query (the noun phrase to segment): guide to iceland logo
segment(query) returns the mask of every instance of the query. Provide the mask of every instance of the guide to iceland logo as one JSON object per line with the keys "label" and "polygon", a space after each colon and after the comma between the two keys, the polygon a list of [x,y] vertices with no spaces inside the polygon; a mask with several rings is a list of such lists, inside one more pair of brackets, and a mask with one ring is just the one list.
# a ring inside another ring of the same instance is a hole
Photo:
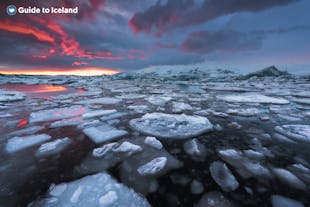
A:
{"label": "guide to iceland logo", "polygon": [[6,12],[7,10],[7,14],[11,16],[16,14],[17,10],[16,6],[12,5],[10,5],[8,6]]}

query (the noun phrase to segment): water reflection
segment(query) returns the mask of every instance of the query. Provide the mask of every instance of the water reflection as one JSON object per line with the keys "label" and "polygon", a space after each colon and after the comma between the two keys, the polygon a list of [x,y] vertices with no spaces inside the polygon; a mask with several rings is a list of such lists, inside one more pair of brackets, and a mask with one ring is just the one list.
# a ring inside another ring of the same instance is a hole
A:
{"label": "water reflection", "polygon": [[35,85],[17,84],[4,84],[0,86],[0,87],[8,90],[21,92],[28,93],[44,93],[61,92],[69,90],[66,87],[58,85],[39,84]]}

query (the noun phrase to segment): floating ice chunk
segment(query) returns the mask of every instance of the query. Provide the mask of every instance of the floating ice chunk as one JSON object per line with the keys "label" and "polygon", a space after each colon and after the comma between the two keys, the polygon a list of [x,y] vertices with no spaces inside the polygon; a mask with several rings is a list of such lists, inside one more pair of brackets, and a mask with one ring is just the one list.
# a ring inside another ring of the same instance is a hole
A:
{"label": "floating ice chunk", "polygon": [[156,95],[152,96],[145,98],[148,102],[154,105],[163,106],[169,101],[172,100],[172,97],[162,96],[161,96]]}
{"label": "floating ice chunk", "polygon": [[165,166],[167,162],[167,158],[165,157],[159,157],[152,160],[144,165],[139,167],[137,170],[140,175],[144,176],[151,175],[155,175],[161,172]]}
{"label": "floating ice chunk", "polygon": [[128,93],[130,94],[123,94],[119,96],[115,96],[118,98],[123,99],[130,99],[128,100],[133,99],[138,99],[143,98],[147,95],[132,93]]}
{"label": "floating ice chunk", "polygon": [[5,114],[0,114],[0,118],[5,118],[12,117],[14,115],[7,113]]}
{"label": "floating ice chunk", "polygon": [[108,125],[101,125],[103,126],[86,128],[82,131],[96,144],[101,143],[115,139],[116,139],[123,136],[127,134],[127,131],[123,130],[119,130],[115,128]]}
{"label": "floating ice chunk", "polygon": [[275,207],[304,207],[304,206],[301,202],[294,200],[290,198],[285,197],[280,195],[273,195],[271,198],[272,206]]}
{"label": "floating ice chunk", "polygon": [[114,191],[110,191],[104,195],[100,197],[99,202],[102,205],[106,206],[111,205],[117,201],[118,199],[117,193]]}
{"label": "floating ice chunk", "polygon": [[290,99],[294,102],[300,104],[310,105],[310,98],[296,98],[294,99]]}
{"label": "floating ice chunk", "polygon": [[263,153],[259,152],[249,149],[250,150],[245,150],[243,151],[246,156],[251,159],[259,160],[264,158],[265,157]]}
{"label": "floating ice chunk", "polygon": [[[45,198],[40,199],[33,202],[28,205],[30,207],[43,207],[56,206],[77,207],[100,206],[102,207],[119,206],[150,207],[150,205],[145,198],[135,192],[131,189],[122,184],[121,184],[114,180],[111,176],[106,173],[99,173],[94,175],[88,176],[82,178],[68,183],[60,184],[55,186],[51,189],[49,194],[45,195]],[[59,186],[65,185],[67,186],[64,188]]]}
{"label": "floating ice chunk", "polygon": [[16,131],[9,133],[9,135],[16,136],[24,135],[33,134],[45,128],[42,126],[32,126],[34,127],[30,127],[26,128]]}
{"label": "floating ice chunk", "polygon": [[38,150],[37,149],[36,156],[40,157],[43,156],[47,156],[57,154],[61,152],[67,148],[72,142],[71,139],[67,138],[57,139],[53,141],[42,144]]}
{"label": "floating ice chunk", "polygon": [[114,142],[112,143],[106,144],[101,147],[93,149],[92,153],[93,157],[98,158],[102,157],[114,148],[118,143]]}
{"label": "floating ice chunk", "polygon": [[294,188],[295,188],[299,189],[304,190],[306,189],[306,185],[297,177],[294,174],[287,170],[279,168],[275,168],[274,167],[273,172],[279,179],[280,180],[290,186]]}
{"label": "floating ice chunk", "polygon": [[57,185],[53,184],[51,185],[49,189],[49,194],[53,196],[59,196],[66,190],[67,186],[67,184],[66,183],[62,183]]}
{"label": "floating ice chunk", "polygon": [[211,163],[209,170],[210,170],[211,174],[212,177],[215,181],[222,189],[223,190],[227,192],[235,190],[239,187],[239,183],[238,182],[232,173],[226,165],[225,163],[218,161]]}
{"label": "floating ice chunk", "polygon": [[99,124],[103,123],[98,120],[90,120],[92,121],[85,122],[81,124],[80,123],[77,127],[78,129],[82,129],[91,127],[101,125]]}
{"label": "floating ice chunk", "polygon": [[191,156],[192,159],[199,161],[203,161],[206,156],[206,149],[204,145],[199,142],[196,138],[193,139],[188,141],[184,143],[183,147],[186,153]]}
{"label": "floating ice chunk", "polygon": [[117,112],[114,108],[113,110],[97,110],[88,112],[82,115],[83,118],[85,119],[92,118],[100,116],[103,116],[110,115]]}
{"label": "floating ice chunk", "polygon": [[235,207],[235,205],[230,201],[226,198],[219,192],[213,191],[215,192],[209,192],[204,194],[200,200],[197,206],[195,207]]}
{"label": "floating ice chunk", "polygon": [[310,125],[284,125],[280,126],[276,126],[275,129],[277,132],[285,136],[294,140],[294,141],[305,142],[310,143]]}
{"label": "floating ice chunk", "polygon": [[138,152],[142,151],[142,148],[139,146],[126,141],[124,142],[119,146],[118,147],[113,149],[114,152],[127,153],[129,156]]}
{"label": "floating ice chunk", "polygon": [[144,142],[145,144],[159,150],[162,149],[163,146],[161,142],[154,137],[152,137],[148,136],[148,138],[147,136]]}
{"label": "floating ice chunk", "polygon": [[90,99],[77,102],[79,104],[83,104],[87,105],[94,104],[98,104],[107,105],[120,103],[123,100],[116,98],[108,97],[104,97],[102,98]]}
{"label": "floating ice chunk", "polygon": [[114,113],[102,116],[100,119],[102,121],[107,121],[109,120],[123,117],[127,115],[127,113],[123,113],[117,112],[115,113]]}
{"label": "floating ice chunk", "polygon": [[56,128],[60,127],[73,126],[78,125],[82,123],[83,123],[82,118],[80,117],[72,117],[74,118],[60,120],[58,121],[53,122],[49,127],[50,128]]}
{"label": "floating ice chunk", "polygon": [[248,94],[244,93],[246,94],[235,95],[231,95],[217,96],[218,99],[223,100],[228,102],[250,103],[257,103],[274,104],[287,104],[290,102],[286,100],[281,98],[276,98],[259,94],[251,93]]}
{"label": "floating ice chunk", "polygon": [[6,151],[9,153],[17,152],[18,151],[34,146],[39,144],[50,139],[52,137],[46,134],[40,134],[38,135],[32,135],[20,137],[14,137],[8,140],[8,141],[6,145]]}
{"label": "floating ice chunk", "polygon": [[26,95],[20,92],[11,91],[1,90],[0,88],[0,102],[6,102],[19,101],[24,100],[26,96],[24,96]]}
{"label": "floating ice chunk", "polygon": [[237,115],[242,116],[254,116],[260,113],[260,112],[261,111],[256,108],[240,108],[238,109],[228,109],[226,112],[229,114]]}
{"label": "floating ice chunk", "polygon": [[138,113],[143,113],[147,111],[149,107],[146,105],[131,105],[127,107],[129,109],[134,111]]}
{"label": "floating ice chunk", "polygon": [[79,198],[83,190],[84,189],[80,186],[79,186],[76,191],[75,191],[70,199],[71,202],[74,203],[78,203],[79,202]]}
{"label": "floating ice chunk", "polygon": [[191,116],[183,114],[180,115],[178,114],[150,113],[144,115],[140,118],[130,120],[130,126],[136,130],[149,135],[157,137],[166,138],[171,138],[182,139],[194,137],[204,133],[212,130],[213,126],[207,118],[199,116]]}
{"label": "floating ice chunk", "polygon": [[173,102],[173,107],[172,111],[175,113],[179,113],[183,112],[187,110],[191,110],[193,109],[192,106],[186,103],[178,102]]}
{"label": "floating ice chunk", "polygon": [[30,115],[29,120],[30,123],[39,122],[51,121],[63,119],[70,118],[82,115],[83,114],[86,112],[86,109],[80,106],[70,106],[72,107],[61,108],[57,108],[46,110],[36,112],[32,112]]}
{"label": "floating ice chunk", "polygon": [[192,195],[193,194],[200,194],[204,191],[204,187],[202,183],[196,180],[193,180],[191,183],[190,187]]}

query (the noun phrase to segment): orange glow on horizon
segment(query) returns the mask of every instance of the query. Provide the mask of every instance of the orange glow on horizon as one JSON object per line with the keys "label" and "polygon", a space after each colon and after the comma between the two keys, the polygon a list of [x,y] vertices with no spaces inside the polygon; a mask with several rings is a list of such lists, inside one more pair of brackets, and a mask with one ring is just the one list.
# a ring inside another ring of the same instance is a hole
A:
{"label": "orange glow on horizon", "polygon": [[112,75],[118,73],[119,73],[119,71],[115,69],[103,68],[87,67],[89,68],[71,69],[66,70],[64,69],[53,69],[31,70],[1,70],[0,68],[0,74],[9,75],[35,75],[56,76],[65,75],[84,76],[95,76],[108,75]]}

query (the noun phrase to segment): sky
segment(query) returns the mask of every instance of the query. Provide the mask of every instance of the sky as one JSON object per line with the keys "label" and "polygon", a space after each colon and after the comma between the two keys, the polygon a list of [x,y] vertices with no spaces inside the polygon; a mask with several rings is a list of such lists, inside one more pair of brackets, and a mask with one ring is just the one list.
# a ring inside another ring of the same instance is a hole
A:
{"label": "sky", "polygon": [[[274,64],[281,69],[296,73],[301,72],[310,74],[310,0],[304,0],[14,0],[1,2],[0,19],[0,73],[10,74],[14,73],[61,74],[71,73],[83,75],[99,74],[103,72],[107,74],[137,70],[152,66],[171,65],[198,65],[206,69],[220,68],[241,71],[250,71],[260,69]],[[13,16],[9,16],[4,12],[9,4],[26,7],[30,6],[43,7],[79,7],[79,14],[17,14]]]}

